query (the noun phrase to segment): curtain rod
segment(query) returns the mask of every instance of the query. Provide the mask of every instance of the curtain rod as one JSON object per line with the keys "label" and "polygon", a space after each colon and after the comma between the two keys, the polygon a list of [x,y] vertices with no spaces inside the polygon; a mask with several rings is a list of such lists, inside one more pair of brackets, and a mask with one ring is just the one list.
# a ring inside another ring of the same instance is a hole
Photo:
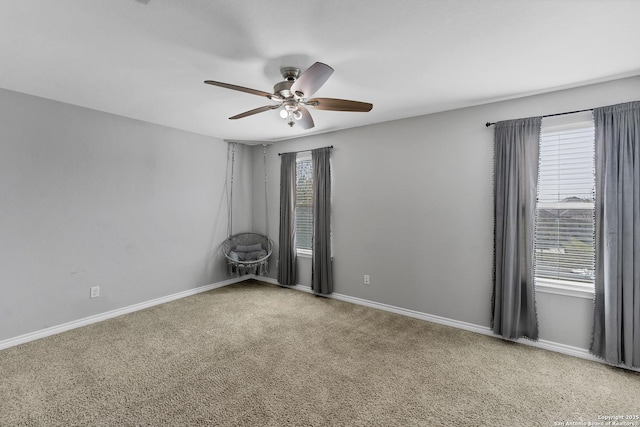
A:
{"label": "curtain rod", "polygon": [[[578,113],[582,112],[593,111],[593,107],[588,109],[578,110],[574,111],[558,113],[545,115],[542,116],[543,118],[571,114]],[[488,122],[484,125],[487,127],[497,124],[495,123]]]}
{"label": "curtain rod", "polygon": [[[312,151],[314,149],[310,149],[306,150],[303,150],[291,152],[283,153],[278,153],[279,157],[280,156],[283,154],[297,153],[308,152]],[[332,144],[331,146],[321,147],[318,148],[328,148],[332,149],[334,148]]]}

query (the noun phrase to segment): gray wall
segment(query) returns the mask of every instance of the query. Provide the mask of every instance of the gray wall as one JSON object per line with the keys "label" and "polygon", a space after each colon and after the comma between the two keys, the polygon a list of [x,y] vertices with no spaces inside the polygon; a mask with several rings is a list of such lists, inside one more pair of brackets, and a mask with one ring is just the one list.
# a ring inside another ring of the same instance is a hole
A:
{"label": "gray wall", "polygon": [[[270,236],[278,236],[279,159],[277,153],[333,145],[332,161],[334,182],[333,204],[334,292],[484,326],[490,325],[493,234],[492,190],[492,158],[493,128],[483,126],[487,122],[589,108],[640,99],[640,77],[627,79],[370,126],[279,142],[268,148]],[[590,338],[592,300],[549,294],[538,294],[541,338],[563,344],[586,348]],[[254,149],[254,229],[264,231],[264,194],[262,190],[262,146]],[[299,284],[310,285],[310,259],[299,259]],[[313,113],[315,121],[330,120],[330,114],[352,114],[317,111]],[[371,285],[363,285],[363,274],[371,275]],[[270,276],[276,278],[276,267],[270,270]]]}
{"label": "gray wall", "polygon": [[[218,249],[227,234],[227,145],[220,140],[0,89],[0,333],[2,340],[226,279],[225,266]],[[333,145],[334,204],[333,219],[336,292],[483,326],[490,325],[492,245],[492,128],[484,128],[485,122],[586,108],[640,99],[640,77],[282,142],[267,147],[269,235],[278,243],[279,153]],[[262,147],[237,146],[233,233],[251,230],[265,232]],[[584,348],[588,347],[592,302],[586,299],[549,294],[537,295],[542,339]],[[299,259],[299,284],[310,285],[310,259]],[[89,299],[89,286],[101,286],[101,298]],[[331,114],[350,114],[316,111],[315,120],[330,120]],[[276,278],[277,247],[269,276]],[[362,284],[363,273],[371,275],[371,285]]]}
{"label": "gray wall", "polygon": [[[225,188],[227,144],[220,140],[0,89],[0,340],[9,338],[226,279],[226,270],[218,249],[227,232],[227,206]],[[251,229],[251,152],[247,147],[239,146],[236,176],[234,230]],[[90,286],[100,286],[101,297],[89,299]]]}

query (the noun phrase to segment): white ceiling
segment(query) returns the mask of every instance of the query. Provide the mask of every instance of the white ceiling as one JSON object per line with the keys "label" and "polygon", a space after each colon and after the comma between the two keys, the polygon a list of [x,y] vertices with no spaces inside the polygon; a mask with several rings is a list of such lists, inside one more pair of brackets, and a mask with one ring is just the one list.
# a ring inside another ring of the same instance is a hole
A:
{"label": "white ceiling", "polygon": [[[382,122],[640,74],[640,24],[640,0],[331,0],[277,1],[257,0],[0,0],[0,87],[224,139],[270,141]],[[304,70],[317,60],[331,65],[336,72],[314,96],[342,98],[370,102],[375,106],[369,114],[311,110],[316,126],[311,129],[289,128],[274,110],[238,120],[227,120],[231,115],[272,103],[269,99],[204,84],[204,79],[216,80],[270,92],[280,79],[280,66],[297,66]]]}

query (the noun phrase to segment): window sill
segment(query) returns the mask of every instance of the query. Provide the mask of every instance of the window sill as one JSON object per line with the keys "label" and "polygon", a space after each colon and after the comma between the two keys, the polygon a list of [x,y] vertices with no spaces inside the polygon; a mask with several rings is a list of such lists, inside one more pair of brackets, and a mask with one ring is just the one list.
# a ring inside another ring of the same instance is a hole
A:
{"label": "window sill", "polygon": [[592,286],[582,283],[563,280],[559,280],[543,278],[535,278],[535,288],[537,292],[553,294],[589,299],[593,300],[595,292]]}
{"label": "window sill", "polygon": [[312,252],[311,250],[301,249],[296,249],[298,258],[299,257],[306,258],[312,258]]}

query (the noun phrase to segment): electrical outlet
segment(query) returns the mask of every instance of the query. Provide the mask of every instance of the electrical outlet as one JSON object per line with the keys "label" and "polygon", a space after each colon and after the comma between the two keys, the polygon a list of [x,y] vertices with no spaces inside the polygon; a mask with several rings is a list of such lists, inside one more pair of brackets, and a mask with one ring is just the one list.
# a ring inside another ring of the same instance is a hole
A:
{"label": "electrical outlet", "polygon": [[370,283],[370,276],[368,275],[364,275],[364,283],[365,285],[369,285]]}
{"label": "electrical outlet", "polygon": [[90,288],[90,298],[96,298],[100,296],[100,288],[99,286],[95,286]]}

